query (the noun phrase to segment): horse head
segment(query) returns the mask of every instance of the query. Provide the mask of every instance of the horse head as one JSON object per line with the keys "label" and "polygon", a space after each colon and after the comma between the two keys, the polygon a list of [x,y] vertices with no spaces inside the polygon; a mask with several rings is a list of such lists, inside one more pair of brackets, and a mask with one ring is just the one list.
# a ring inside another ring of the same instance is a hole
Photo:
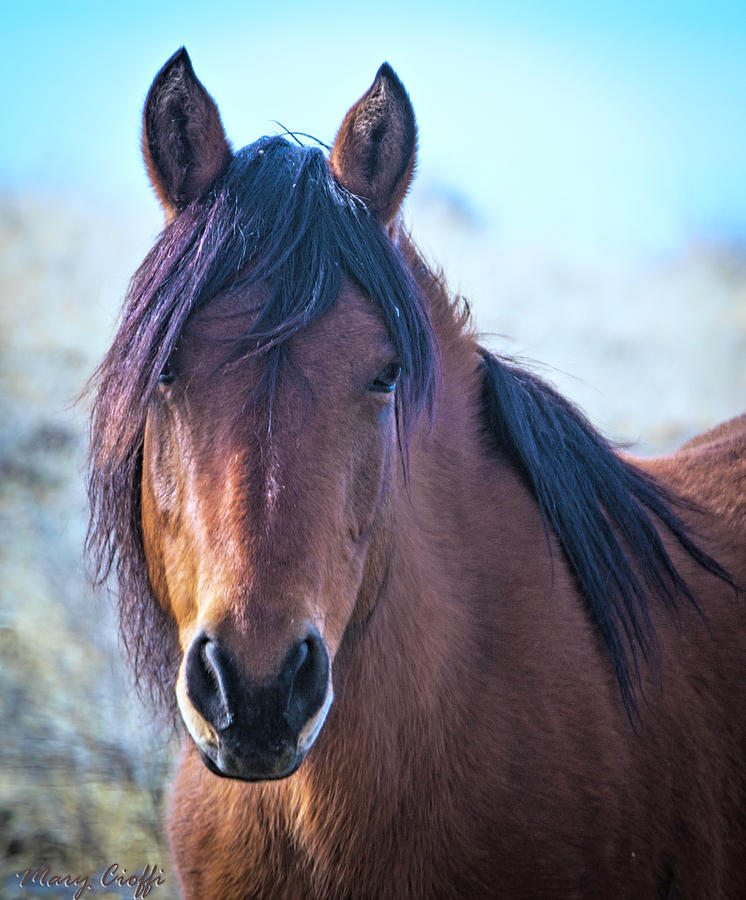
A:
{"label": "horse head", "polygon": [[[287,142],[268,138],[236,154],[231,151],[215,104],[195,75],[183,49],[164,66],[150,89],[144,112],[143,145],[148,173],[171,227],[209,207],[200,242],[214,245],[217,262],[224,233],[244,230],[230,203],[249,209],[248,245],[214,295],[195,298],[148,400],[143,435],[141,513],[142,538],[153,594],[177,627],[180,658],[175,688],[180,713],[206,764],[216,774],[248,780],[282,779],[296,771],[321,730],[333,700],[333,662],[349,626],[370,616],[385,573],[394,521],[392,497],[403,474],[399,455],[402,382],[411,382],[418,341],[430,340],[424,310],[413,316],[410,298],[371,297],[377,282],[396,281],[400,292],[416,292],[391,242],[400,205],[415,169],[415,118],[406,92],[390,67],[382,65],[371,88],[346,115],[327,162],[318,150],[292,152]],[[355,250],[355,227],[374,235],[382,255],[365,264],[372,286],[345,261]],[[184,266],[199,266],[199,249]]]}

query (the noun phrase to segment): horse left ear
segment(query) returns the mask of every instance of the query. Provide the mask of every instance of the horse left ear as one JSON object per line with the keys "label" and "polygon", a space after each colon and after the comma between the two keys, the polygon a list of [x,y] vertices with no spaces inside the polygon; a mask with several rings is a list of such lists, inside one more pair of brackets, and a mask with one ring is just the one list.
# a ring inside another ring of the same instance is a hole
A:
{"label": "horse left ear", "polygon": [[144,110],[142,143],[144,160],[151,182],[169,222],[193,200],[203,195],[214,181],[227,169],[233,155],[224,131],[217,106],[195,74],[186,49],[182,47],[165,64],[156,76],[149,91]]}
{"label": "horse left ear", "polygon": [[396,215],[410,185],[415,168],[417,133],[413,107],[404,86],[388,63],[384,63],[380,68],[371,87],[348,112],[340,128],[330,154],[329,164],[334,177],[350,191],[365,200],[369,209],[385,226],[390,224]]}

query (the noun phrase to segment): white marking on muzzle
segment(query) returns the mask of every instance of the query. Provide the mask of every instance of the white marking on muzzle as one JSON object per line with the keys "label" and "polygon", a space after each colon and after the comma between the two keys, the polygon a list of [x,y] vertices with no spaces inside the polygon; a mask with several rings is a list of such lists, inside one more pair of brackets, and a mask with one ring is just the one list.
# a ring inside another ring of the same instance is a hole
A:
{"label": "white marking on muzzle", "polygon": [[297,749],[298,753],[306,753],[311,747],[318,735],[324,723],[332,703],[334,697],[332,683],[329,679],[325,700],[322,706],[314,717],[308,721],[298,736]]}
{"label": "white marking on muzzle", "polygon": [[216,751],[219,743],[216,731],[196,710],[187,696],[185,678],[181,672],[177,680],[176,690],[177,702],[184,724],[198,747],[203,750],[210,748]]}

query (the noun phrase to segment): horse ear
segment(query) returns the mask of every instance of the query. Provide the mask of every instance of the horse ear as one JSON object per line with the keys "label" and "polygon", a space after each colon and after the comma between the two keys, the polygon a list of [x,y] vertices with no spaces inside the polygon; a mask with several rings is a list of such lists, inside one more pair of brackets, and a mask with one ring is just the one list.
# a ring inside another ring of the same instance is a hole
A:
{"label": "horse ear", "polygon": [[415,166],[417,134],[414,111],[404,86],[388,63],[384,63],[380,68],[371,87],[348,112],[340,128],[331,151],[329,163],[334,177],[353,193],[365,200],[370,210],[384,225],[388,225],[395,217],[411,182]]}
{"label": "horse ear", "polygon": [[169,221],[193,200],[205,193],[209,187],[227,168],[232,158],[232,151],[224,131],[217,106],[196,76],[186,50],[182,47],[166,63],[156,76],[149,91],[144,108],[142,145],[145,163],[150,180]]}

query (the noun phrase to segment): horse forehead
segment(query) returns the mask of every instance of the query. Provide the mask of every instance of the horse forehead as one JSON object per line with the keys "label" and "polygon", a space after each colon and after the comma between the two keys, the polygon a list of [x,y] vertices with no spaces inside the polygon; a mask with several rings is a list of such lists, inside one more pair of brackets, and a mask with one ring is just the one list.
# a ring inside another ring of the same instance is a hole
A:
{"label": "horse forehead", "polygon": [[247,333],[255,323],[261,309],[270,294],[265,284],[259,283],[238,294],[224,293],[216,296],[196,309],[186,322],[180,341],[182,348],[187,351],[213,345],[225,347],[225,343],[234,340]]}
{"label": "horse forehead", "polygon": [[380,310],[359,288],[347,282],[342,288],[333,307],[326,313],[294,337],[290,345],[294,360],[304,368],[312,369],[316,363],[324,363],[333,359],[367,362],[369,357],[374,357],[386,351],[391,342]]}
{"label": "horse forehead", "polygon": [[361,381],[374,376],[379,367],[389,362],[393,346],[380,309],[362,290],[349,280],[345,280],[331,309],[295,334],[289,341],[290,364],[282,369],[270,403],[264,395],[253,397],[252,386],[260,385],[267,362],[264,353],[235,358],[236,349],[255,320],[257,308],[269,295],[262,285],[250,288],[240,297],[219,296],[190,319],[176,352],[175,363],[185,386],[182,403],[187,412],[192,444],[211,446],[218,440],[224,448],[239,443],[244,452],[250,444],[265,464],[268,459],[266,435],[298,430],[298,422],[307,423],[317,404],[309,403],[309,397],[324,398],[324,407],[328,411],[336,398],[343,402],[349,391],[359,389]]}
{"label": "horse forehead", "polygon": [[[345,279],[335,302],[330,310],[297,332],[288,343],[294,360],[311,375],[316,368],[332,361],[359,360],[364,364],[369,357],[384,355],[391,343],[380,309],[366,294],[349,279]],[[182,336],[180,356],[198,366],[202,363],[213,366],[230,357],[235,349],[234,342],[240,340],[249,332],[269,294],[266,284],[252,286],[241,296],[218,296],[189,319]],[[262,369],[261,356],[247,361],[248,367]]]}

